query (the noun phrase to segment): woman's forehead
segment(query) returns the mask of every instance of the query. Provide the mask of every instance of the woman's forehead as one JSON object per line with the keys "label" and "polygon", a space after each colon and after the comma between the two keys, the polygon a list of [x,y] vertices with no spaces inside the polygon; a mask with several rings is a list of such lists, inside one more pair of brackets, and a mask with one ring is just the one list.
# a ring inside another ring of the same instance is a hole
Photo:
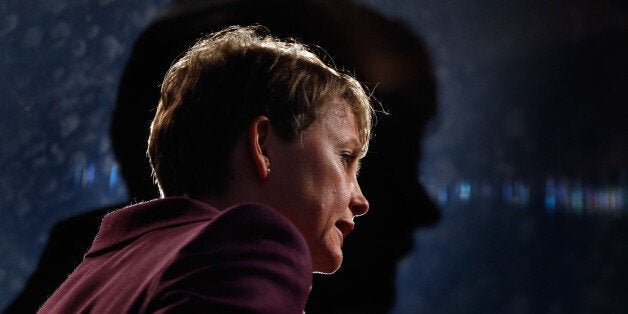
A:
{"label": "woman's forehead", "polygon": [[349,104],[344,98],[336,97],[327,102],[324,106],[325,107],[317,120],[321,123],[325,124],[346,125],[353,128],[357,128],[357,119],[356,115],[353,110]]}

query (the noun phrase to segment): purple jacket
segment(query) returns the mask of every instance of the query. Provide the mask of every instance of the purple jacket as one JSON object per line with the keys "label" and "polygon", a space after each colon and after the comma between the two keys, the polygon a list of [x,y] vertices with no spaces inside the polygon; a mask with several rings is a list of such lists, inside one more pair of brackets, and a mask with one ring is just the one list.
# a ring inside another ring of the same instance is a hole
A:
{"label": "purple jacket", "polygon": [[179,312],[184,313],[303,313],[312,280],[312,268],[310,254],[304,239],[290,221],[273,210],[261,205],[253,204],[239,205],[221,212],[201,202],[184,198],[165,198],[130,206],[108,214],[103,220],[98,234],[83,261],[40,309],[39,313],[153,313]]}

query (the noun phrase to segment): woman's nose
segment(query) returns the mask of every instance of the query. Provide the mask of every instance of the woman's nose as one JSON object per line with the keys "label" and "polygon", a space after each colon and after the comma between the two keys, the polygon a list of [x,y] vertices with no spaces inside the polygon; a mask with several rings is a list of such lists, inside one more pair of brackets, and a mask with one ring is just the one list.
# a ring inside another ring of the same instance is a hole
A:
{"label": "woman's nose", "polygon": [[356,182],[355,187],[353,193],[350,208],[354,216],[359,216],[364,215],[368,211],[369,207],[369,202],[362,193],[360,186]]}

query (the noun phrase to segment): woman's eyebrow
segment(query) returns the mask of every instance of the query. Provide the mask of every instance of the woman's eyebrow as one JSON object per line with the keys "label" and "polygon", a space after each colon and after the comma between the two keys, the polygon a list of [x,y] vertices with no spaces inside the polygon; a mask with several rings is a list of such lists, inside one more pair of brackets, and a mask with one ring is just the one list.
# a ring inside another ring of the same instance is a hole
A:
{"label": "woman's eyebrow", "polygon": [[363,146],[357,137],[351,136],[341,141],[341,146],[345,147],[349,147],[353,150],[356,150],[356,153],[361,153],[362,147]]}

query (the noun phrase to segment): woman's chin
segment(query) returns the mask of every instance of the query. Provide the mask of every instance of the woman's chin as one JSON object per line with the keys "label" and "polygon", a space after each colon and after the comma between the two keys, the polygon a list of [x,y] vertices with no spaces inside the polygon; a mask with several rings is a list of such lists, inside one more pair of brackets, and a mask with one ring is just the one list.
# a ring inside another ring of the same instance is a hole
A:
{"label": "woman's chin", "polygon": [[337,271],[340,267],[343,259],[342,252],[339,254],[333,254],[324,259],[314,260],[313,267],[315,273],[328,274],[332,274]]}

